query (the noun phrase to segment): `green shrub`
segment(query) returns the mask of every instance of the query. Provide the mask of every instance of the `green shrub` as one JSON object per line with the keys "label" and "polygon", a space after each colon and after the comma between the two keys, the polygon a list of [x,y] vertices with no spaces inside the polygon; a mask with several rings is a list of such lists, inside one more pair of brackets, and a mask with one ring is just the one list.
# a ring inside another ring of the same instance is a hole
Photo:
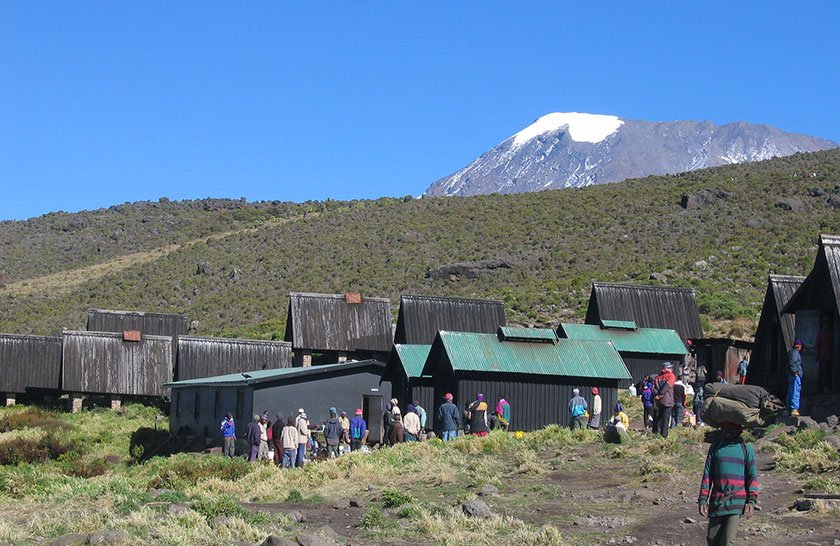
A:
{"label": "green shrub", "polygon": [[803,490],[807,492],[830,493],[835,494],[840,492],[840,478],[837,476],[827,476],[823,475],[811,478],[805,481],[802,486]]}
{"label": "green shrub", "polygon": [[400,490],[390,488],[383,491],[382,498],[382,503],[385,508],[395,508],[407,504],[413,503],[415,500],[410,494]]}
{"label": "green shrub", "polygon": [[213,455],[199,457],[193,456],[187,456],[169,459],[159,473],[150,480],[149,487],[177,489],[197,484],[201,480],[212,478],[231,481],[244,477],[252,470],[248,462],[241,458],[231,458]]}
{"label": "green shrub", "polygon": [[295,489],[291,489],[288,494],[286,498],[286,502],[295,503],[300,503],[304,502],[304,498],[302,494],[299,490]]}
{"label": "green shrub", "polygon": [[201,514],[209,520],[219,516],[236,516],[246,518],[251,514],[237,500],[229,496],[222,496],[216,499],[200,499],[192,503],[192,509]]}
{"label": "green shrub", "polygon": [[371,507],[365,511],[360,520],[359,527],[366,529],[384,529],[394,527],[396,526],[396,522],[392,520],[381,510],[375,507]]}

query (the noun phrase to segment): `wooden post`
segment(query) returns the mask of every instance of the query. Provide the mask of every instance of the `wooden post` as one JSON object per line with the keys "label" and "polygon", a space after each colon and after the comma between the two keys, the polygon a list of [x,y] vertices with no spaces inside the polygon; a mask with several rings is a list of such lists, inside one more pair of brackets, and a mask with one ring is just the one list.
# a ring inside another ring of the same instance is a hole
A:
{"label": "wooden post", "polygon": [[15,395],[12,393],[7,393],[6,396],[6,401],[5,405],[7,406],[11,406],[15,405],[16,401]]}
{"label": "wooden post", "polygon": [[121,407],[121,397],[117,396],[113,395],[115,396],[111,396],[111,400],[110,401],[112,410],[119,410]]}
{"label": "wooden post", "polygon": [[70,395],[70,409],[71,413],[78,413],[82,411],[83,398],[81,394],[74,393]]}

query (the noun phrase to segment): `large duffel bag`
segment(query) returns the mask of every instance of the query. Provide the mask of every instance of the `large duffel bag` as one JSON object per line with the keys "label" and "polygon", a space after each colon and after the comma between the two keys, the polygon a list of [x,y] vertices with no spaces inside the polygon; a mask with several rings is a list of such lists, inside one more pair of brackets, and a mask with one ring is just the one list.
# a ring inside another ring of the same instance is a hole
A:
{"label": "large duffel bag", "polygon": [[711,383],[704,386],[704,400],[709,400],[713,398],[723,398],[740,402],[750,408],[768,411],[777,411],[784,408],[783,402],[762,387],[754,385],[742,385],[718,383]]}
{"label": "large duffel bag", "polygon": [[730,422],[738,424],[745,428],[764,427],[773,423],[775,419],[775,412],[757,408],[752,408],[741,402],[720,396],[713,396],[704,400],[702,419],[704,423],[717,428],[724,422]]}

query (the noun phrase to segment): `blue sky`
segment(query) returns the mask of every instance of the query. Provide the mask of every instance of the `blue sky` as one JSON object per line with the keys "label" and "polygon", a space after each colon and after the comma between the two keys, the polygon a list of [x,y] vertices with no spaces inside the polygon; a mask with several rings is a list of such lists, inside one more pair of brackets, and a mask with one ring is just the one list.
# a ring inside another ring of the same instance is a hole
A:
{"label": "blue sky", "polygon": [[421,194],[430,183],[456,170],[549,111],[577,111],[656,121],[682,119],[763,123],[840,142],[840,50],[837,40],[840,3],[832,2],[311,2],[43,2],[0,3],[0,191],[0,219],[22,219],[58,210],[75,211],[140,200],[228,197],[262,200],[352,199]]}

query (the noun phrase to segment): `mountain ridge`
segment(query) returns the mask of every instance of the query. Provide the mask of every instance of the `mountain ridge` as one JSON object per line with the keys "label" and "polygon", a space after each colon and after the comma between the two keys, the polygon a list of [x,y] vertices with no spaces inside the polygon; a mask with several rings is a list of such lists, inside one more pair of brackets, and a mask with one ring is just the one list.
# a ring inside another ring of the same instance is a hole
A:
{"label": "mountain ridge", "polygon": [[422,195],[428,196],[478,195],[492,193],[515,193],[603,184],[652,175],[673,174],[724,165],[758,161],[805,152],[833,149],[839,145],[829,140],[787,132],[770,126],[740,122],[718,125],[705,121],[654,122],[575,112],[548,114],[537,119],[534,123],[501,142],[461,169],[432,183]]}

